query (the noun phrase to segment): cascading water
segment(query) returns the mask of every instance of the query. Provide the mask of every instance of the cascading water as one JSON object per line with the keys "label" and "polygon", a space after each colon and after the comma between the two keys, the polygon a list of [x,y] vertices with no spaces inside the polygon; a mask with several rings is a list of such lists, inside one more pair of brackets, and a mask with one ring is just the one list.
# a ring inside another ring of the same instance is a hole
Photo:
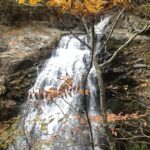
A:
{"label": "cascading water", "polygon": [[[106,138],[102,127],[100,123],[96,122],[94,119],[100,115],[99,107],[98,94],[98,88],[96,76],[96,72],[94,67],[92,67],[88,77],[86,89],[86,101],[82,93],[83,89],[83,79],[85,74],[89,68],[91,56],[90,51],[84,44],[82,44],[75,38],[71,35],[63,36],[57,48],[53,53],[52,57],[46,61],[46,62],[38,76],[34,85],[29,91],[28,102],[26,103],[22,118],[20,122],[19,127],[23,130],[22,135],[18,136],[15,145],[10,146],[10,150],[16,149],[19,150],[86,150],[91,150],[91,140],[89,126],[85,113],[85,107],[86,107],[91,121],[95,150],[100,150],[105,142]],[[96,30],[100,35],[108,22],[108,17],[98,24]],[[79,38],[86,42],[87,42],[87,36],[79,36]]]}

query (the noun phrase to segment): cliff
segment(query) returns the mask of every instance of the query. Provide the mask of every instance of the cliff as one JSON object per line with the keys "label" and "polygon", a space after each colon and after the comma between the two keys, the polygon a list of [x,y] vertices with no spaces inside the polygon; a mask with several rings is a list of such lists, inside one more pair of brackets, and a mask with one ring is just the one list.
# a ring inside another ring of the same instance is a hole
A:
{"label": "cliff", "polygon": [[0,120],[8,119],[12,117],[15,113],[19,111],[19,105],[21,105],[27,97],[28,90],[33,84],[37,75],[37,66],[42,63],[45,59],[51,55],[51,50],[54,49],[61,36],[61,32],[56,29],[51,29],[46,26],[43,22],[41,26],[39,22],[35,24],[31,24],[20,28],[4,26],[5,25],[0,25],[0,113],[1,115]]}

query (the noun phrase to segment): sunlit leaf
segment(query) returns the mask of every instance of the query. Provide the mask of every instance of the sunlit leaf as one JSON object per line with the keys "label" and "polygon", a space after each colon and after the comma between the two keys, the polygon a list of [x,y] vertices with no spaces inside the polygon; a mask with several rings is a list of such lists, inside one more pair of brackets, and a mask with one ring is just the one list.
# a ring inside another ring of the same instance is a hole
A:
{"label": "sunlit leaf", "polygon": [[[93,14],[95,15],[100,13],[104,11],[105,10],[110,9],[114,6],[121,6],[128,7],[131,1],[129,0],[108,0],[110,1],[102,0],[48,0],[44,3],[50,8],[56,8],[58,14],[58,11],[61,14],[68,13],[74,15],[79,15],[79,14],[84,16],[85,15],[89,15]],[[28,0],[27,2],[32,6],[33,6],[40,2],[42,0]],[[21,4],[25,2],[24,0],[20,0],[17,2]]]}
{"label": "sunlit leaf", "polygon": [[29,0],[29,4],[32,6],[33,6],[40,2],[42,0]]}
{"label": "sunlit leaf", "polygon": [[25,3],[25,0],[18,0],[18,3],[21,4]]}
{"label": "sunlit leaf", "polygon": [[80,92],[79,90],[80,94],[85,95],[83,94],[88,95],[90,94],[89,90],[80,90]]}

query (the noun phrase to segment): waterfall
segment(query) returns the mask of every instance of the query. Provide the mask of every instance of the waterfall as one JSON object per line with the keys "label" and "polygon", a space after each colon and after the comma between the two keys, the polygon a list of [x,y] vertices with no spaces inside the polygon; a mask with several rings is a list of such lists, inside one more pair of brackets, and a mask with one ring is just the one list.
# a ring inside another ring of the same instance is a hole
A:
{"label": "waterfall", "polygon": [[[19,150],[87,150],[91,150],[91,139],[90,134],[89,127],[85,113],[85,105],[86,105],[91,121],[92,129],[94,136],[94,140],[95,150],[101,150],[106,141],[105,135],[99,119],[100,113],[99,108],[98,91],[98,87],[96,75],[96,71],[93,65],[88,77],[86,88],[86,100],[85,100],[82,92],[83,90],[83,79],[85,74],[90,67],[91,53],[89,49],[83,44],[79,42],[76,38],[71,35],[66,36],[62,37],[58,46],[53,52],[52,56],[47,60],[43,66],[38,76],[34,85],[29,91],[28,100],[26,103],[22,112],[22,119],[20,120],[19,127],[23,131],[21,135],[17,137],[15,147],[14,145],[10,146],[10,150],[18,149]],[[104,18],[96,27],[97,34],[101,34],[104,28],[108,22]],[[87,42],[87,37],[84,35],[78,37],[85,42]]]}

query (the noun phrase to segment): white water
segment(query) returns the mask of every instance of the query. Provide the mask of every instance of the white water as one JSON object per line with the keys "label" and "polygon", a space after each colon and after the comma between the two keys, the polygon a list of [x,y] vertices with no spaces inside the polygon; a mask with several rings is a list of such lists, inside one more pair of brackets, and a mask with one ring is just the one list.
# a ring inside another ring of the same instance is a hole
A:
{"label": "white water", "polygon": [[[59,46],[56,51],[52,58],[48,60],[44,67],[42,72],[39,75],[34,86],[30,90],[31,93],[35,92],[42,88],[46,91],[50,88],[54,88],[58,90],[63,83],[65,81],[60,78],[66,77],[66,73],[67,74],[72,77],[73,77],[74,85],[78,84],[82,79],[82,74],[85,74],[86,70],[85,63],[84,65],[83,59],[84,57],[88,63],[90,60],[90,51],[86,49],[82,50],[80,50],[80,42],[71,36],[66,36],[61,39]],[[36,132],[41,127],[41,123],[42,123],[44,119],[47,124],[51,119],[55,119],[48,125],[47,130],[47,134],[52,134],[58,130],[59,126],[58,121],[65,116],[64,115],[64,114],[68,114],[71,107],[61,98],[56,98],[54,103],[47,104],[47,101],[45,97],[42,101],[41,109],[42,113],[40,115],[38,112],[38,108],[37,110],[33,107],[30,108],[30,112],[27,117],[26,119],[26,123],[25,125],[27,130],[31,130],[34,123],[34,119],[37,115],[40,119],[36,125],[37,130],[34,131]],[[77,99],[78,92],[74,93],[72,91],[72,96],[68,95],[65,99],[70,105],[73,105]],[[32,100],[31,98],[32,103],[37,100],[34,97]],[[95,71],[93,67],[93,72],[96,72]],[[83,39],[86,37],[82,37]],[[57,105],[58,103],[59,107]]]}
{"label": "white water", "polygon": [[[85,125],[85,128],[81,129],[76,135],[70,131],[73,127],[81,126],[80,121],[75,117],[79,114],[83,115],[85,110],[84,108],[85,104],[83,97],[77,89],[71,91],[71,94],[67,94],[65,98],[57,97],[53,99],[53,101],[48,102],[47,98],[45,93],[42,98],[35,95],[41,91],[44,93],[51,88],[58,90],[64,82],[63,78],[68,76],[73,77],[73,86],[80,85],[80,89],[82,89],[83,76],[89,68],[91,56],[90,51],[87,47],[82,44],[76,39],[70,35],[62,38],[57,48],[53,53],[52,57],[46,61],[46,62],[38,76],[34,85],[29,91],[29,96],[24,113],[25,117],[24,116],[21,122],[21,125],[24,131],[25,138],[20,137],[17,141],[16,147],[20,150],[29,150],[27,149],[37,150],[90,150],[90,146],[88,147],[90,141],[90,137],[88,125]],[[93,115],[99,114],[99,104],[97,94],[98,89],[96,77],[95,69],[93,66],[88,77],[87,88],[90,93],[87,97],[87,101],[86,104],[88,108],[88,114]],[[104,28],[108,22],[108,18],[96,25],[96,33],[101,34]],[[78,37],[87,42],[87,36],[80,36]],[[86,138],[82,135],[82,132],[86,134]],[[74,137],[74,139],[70,138]],[[57,140],[59,141],[57,144]]]}

